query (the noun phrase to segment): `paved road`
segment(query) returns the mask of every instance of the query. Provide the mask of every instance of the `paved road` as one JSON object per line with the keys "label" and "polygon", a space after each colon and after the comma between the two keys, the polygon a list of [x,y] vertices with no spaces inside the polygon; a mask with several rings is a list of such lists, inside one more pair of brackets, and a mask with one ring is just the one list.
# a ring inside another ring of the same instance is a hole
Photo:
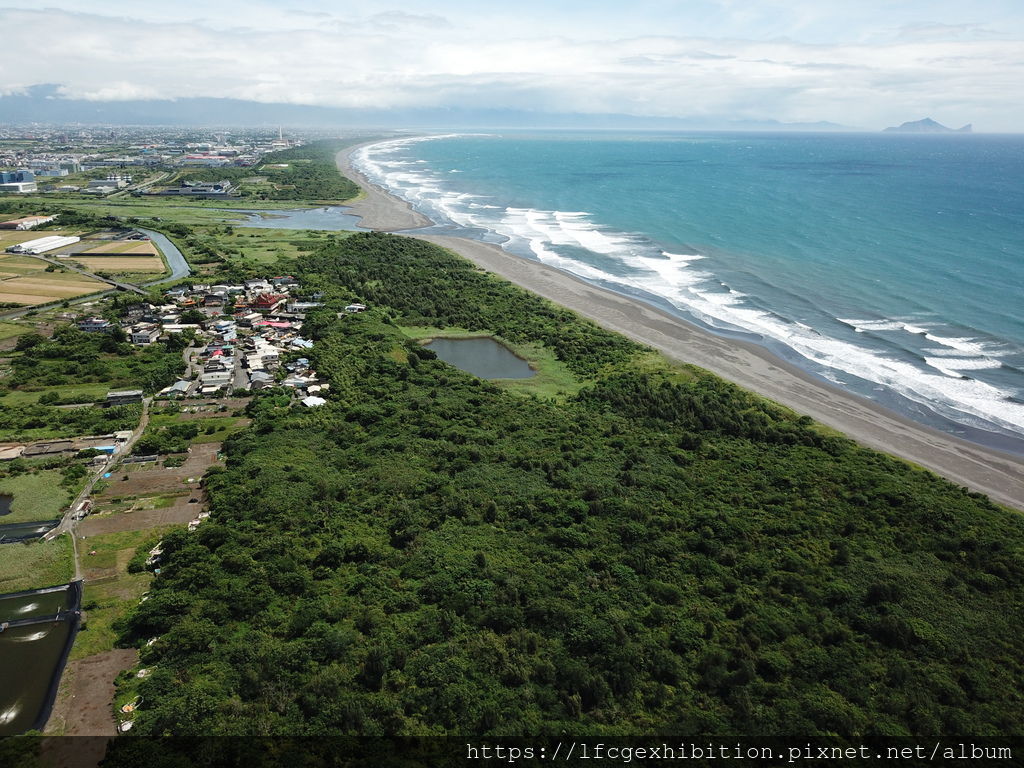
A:
{"label": "paved road", "polygon": [[149,417],[149,409],[152,397],[143,399],[143,406],[140,420],[131,437],[121,448],[118,453],[109,457],[98,469],[82,491],[73,501],[66,511],[60,523],[45,535],[45,540],[51,540],[66,531],[71,536],[73,545],[74,559],[75,579],[81,579],[82,575],[75,531],[78,522],[72,518],[80,503],[89,498],[95,486],[105,473],[109,472],[117,461],[122,457],[130,454],[131,450],[135,443],[142,435],[148,423]]}

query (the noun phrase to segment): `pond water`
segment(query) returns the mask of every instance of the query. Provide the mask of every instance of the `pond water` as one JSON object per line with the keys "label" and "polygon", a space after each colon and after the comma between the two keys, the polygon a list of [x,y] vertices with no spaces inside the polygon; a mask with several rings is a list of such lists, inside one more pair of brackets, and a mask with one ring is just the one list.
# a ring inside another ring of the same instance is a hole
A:
{"label": "pond water", "polygon": [[26,594],[19,593],[0,596],[0,622],[54,616],[60,612],[73,608],[71,591],[65,586],[53,589],[33,592]]}
{"label": "pond water", "polygon": [[51,685],[55,675],[60,673],[63,653],[73,627],[70,621],[49,621],[8,628],[0,634],[0,678],[5,682],[0,688],[0,738],[21,733],[33,727],[47,707]]}
{"label": "pond water", "polygon": [[27,540],[42,536],[55,526],[60,523],[60,519],[55,520],[20,523],[12,523],[0,525],[0,544]]}
{"label": "pond water", "polygon": [[488,337],[477,338],[436,338],[424,346],[435,352],[440,359],[462,370],[484,379],[520,379],[533,377],[536,373],[527,362],[513,353],[505,346]]}
{"label": "pond water", "polygon": [[365,231],[357,225],[361,218],[348,213],[348,208],[341,206],[326,206],[310,209],[262,210],[243,210],[233,209],[232,212],[246,214],[249,220],[237,226],[260,228],[274,228],[299,230],[352,231]]}
{"label": "pond water", "polygon": [[11,505],[13,501],[13,496],[9,494],[0,494],[0,516],[6,515],[11,512]]}
{"label": "pond water", "polygon": [[41,728],[50,712],[72,639],[78,627],[81,596],[81,581],[34,591],[0,595],[0,682],[0,738],[17,734],[33,728]]}

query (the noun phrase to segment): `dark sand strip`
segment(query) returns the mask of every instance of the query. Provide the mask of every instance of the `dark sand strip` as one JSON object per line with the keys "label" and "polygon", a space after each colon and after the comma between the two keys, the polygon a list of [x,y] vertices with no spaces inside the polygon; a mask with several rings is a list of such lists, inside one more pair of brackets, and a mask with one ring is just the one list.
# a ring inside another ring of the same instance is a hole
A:
{"label": "dark sand strip", "polygon": [[[654,307],[593,285],[536,261],[515,256],[494,245],[456,237],[420,235],[422,239],[444,246],[483,268],[647,346],[657,349],[672,359],[696,365],[840,431],[864,445],[908,460],[931,470],[957,484],[986,494],[995,501],[1024,510],[1024,461],[1016,457],[963,440],[907,419],[869,400],[827,384],[756,345],[716,336]],[[363,217],[362,226],[387,231],[421,227],[430,224],[404,202],[372,185],[348,164],[349,149],[338,155],[339,170],[366,190],[366,196],[353,204],[353,213]]]}

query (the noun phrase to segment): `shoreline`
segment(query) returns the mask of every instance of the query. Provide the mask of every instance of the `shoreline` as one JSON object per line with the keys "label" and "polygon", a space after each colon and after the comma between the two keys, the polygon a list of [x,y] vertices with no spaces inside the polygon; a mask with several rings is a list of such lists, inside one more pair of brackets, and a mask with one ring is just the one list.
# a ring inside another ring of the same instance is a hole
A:
{"label": "shoreline", "polygon": [[[749,342],[717,336],[647,304],[591,284],[552,267],[511,254],[495,245],[451,235],[410,235],[444,247],[523,288],[570,309],[604,327],[661,352],[673,360],[693,364],[834,429],[861,444],[924,467],[954,483],[985,494],[998,503],[1024,511],[1024,462],[1016,456],[970,442],[911,420],[869,400],[826,383],[759,346]],[[364,196],[349,206],[365,228],[389,232],[420,228],[434,224],[404,201],[374,185],[350,164],[350,155],[363,144],[340,151],[336,158],[339,171],[363,188]]]}
{"label": "shoreline", "polygon": [[361,220],[360,226],[372,230],[386,232],[395,232],[432,226],[434,222],[413,209],[408,203],[395,197],[374,184],[352,165],[350,161],[351,154],[361,148],[373,144],[380,143],[379,139],[343,148],[335,157],[336,164],[340,173],[358,185],[363,193],[360,197],[344,204],[352,215],[359,216]]}

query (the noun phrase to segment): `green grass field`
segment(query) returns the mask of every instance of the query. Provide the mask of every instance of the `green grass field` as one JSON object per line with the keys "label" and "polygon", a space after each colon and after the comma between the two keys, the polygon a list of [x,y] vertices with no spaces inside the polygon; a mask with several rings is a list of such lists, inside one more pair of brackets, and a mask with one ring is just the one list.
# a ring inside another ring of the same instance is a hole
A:
{"label": "green grass field", "polygon": [[231,435],[248,425],[249,419],[231,416],[217,416],[196,419],[192,418],[186,419],[177,414],[159,414],[151,417],[147,431],[157,428],[180,424],[194,424],[200,432],[188,442],[193,443],[202,443],[221,442]]}
{"label": "green grass field", "polygon": [[49,542],[38,540],[32,542],[0,544],[0,594],[40,588],[66,583],[72,579],[74,574],[72,544],[69,536],[64,534]]}
{"label": "green grass field", "polygon": [[12,323],[4,322],[0,321],[0,340],[16,337],[29,332],[31,329],[25,326]]}
{"label": "green grass field", "polygon": [[36,472],[0,479],[0,494],[13,495],[10,514],[0,516],[0,524],[56,519],[61,517],[65,508],[73,498],[71,493],[60,485],[62,474],[54,469]]}
{"label": "green grass field", "polygon": [[[214,236],[222,250],[238,249],[245,260],[265,264],[273,263],[279,258],[295,258],[326,243],[327,233],[306,230],[272,229],[245,227],[235,227],[232,235],[215,233]],[[337,237],[345,237],[355,233],[349,232],[330,232]]]}
{"label": "green grass field", "polygon": [[172,526],[160,528],[113,533],[90,537],[87,541],[88,550],[98,553],[83,558],[84,565],[91,569],[107,569],[110,575],[86,581],[83,599],[86,622],[85,628],[77,635],[70,659],[82,658],[113,649],[117,634],[114,629],[114,623],[136,605],[154,577],[147,571],[131,574],[127,570],[128,564],[140,548],[151,549]]}
{"label": "green grass field", "polygon": [[13,407],[35,404],[43,394],[53,391],[58,393],[62,399],[74,396],[77,402],[90,403],[103,398],[111,387],[106,384],[85,384],[81,385],[44,387],[36,390],[26,390],[20,389],[11,391],[0,397],[0,406]]}

